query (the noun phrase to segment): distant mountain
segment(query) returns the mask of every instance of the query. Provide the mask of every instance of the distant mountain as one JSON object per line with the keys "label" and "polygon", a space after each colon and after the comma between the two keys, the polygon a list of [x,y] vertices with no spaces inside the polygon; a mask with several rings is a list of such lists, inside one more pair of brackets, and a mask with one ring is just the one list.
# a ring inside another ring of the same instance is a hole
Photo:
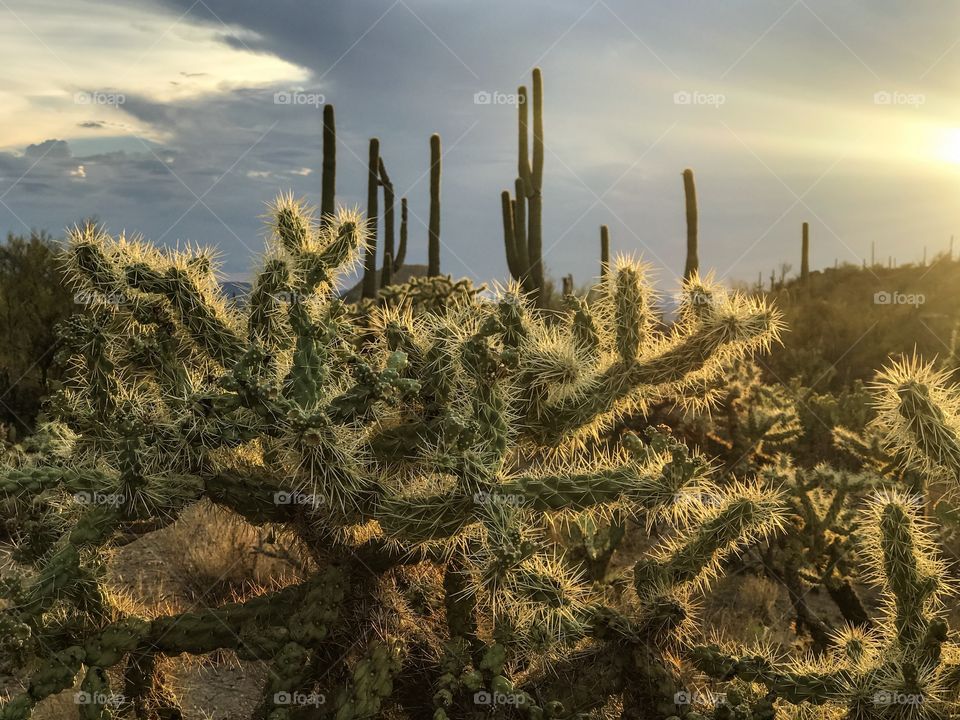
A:
{"label": "distant mountain", "polygon": [[227,298],[243,300],[248,296],[252,289],[252,284],[244,281],[224,281],[220,283],[223,292]]}

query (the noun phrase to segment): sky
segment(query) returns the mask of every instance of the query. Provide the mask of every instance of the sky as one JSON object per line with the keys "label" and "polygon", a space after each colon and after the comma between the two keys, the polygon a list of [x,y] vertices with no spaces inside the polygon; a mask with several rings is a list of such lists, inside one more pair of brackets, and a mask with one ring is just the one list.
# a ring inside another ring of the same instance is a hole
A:
{"label": "sky", "polygon": [[801,223],[810,222],[813,269],[871,258],[911,263],[943,251],[960,227],[955,198],[960,182],[960,4],[946,0],[727,0],[322,0],[0,0],[0,232],[44,229],[56,235],[84,217],[96,216],[114,233],[125,231],[168,246],[189,243],[219,247],[224,277],[243,279],[263,247],[267,203],[286,190],[319,204],[322,103],[335,104],[338,130],[338,202],[351,208],[365,204],[367,141],[376,136],[397,194],[410,199],[409,262],[426,262],[430,134],[443,138],[442,271],[484,282],[507,278],[498,195],[513,184],[516,172],[516,111],[510,99],[536,65],[543,69],[545,98],[544,257],[549,273],[585,283],[599,272],[599,225],[610,225],[613,251],[644,257],[663,286],[675,285],[685,257],[682,169],[694,168],[700,201],[700,265],[727,281],[751,282],[788,262],[798,272]]}

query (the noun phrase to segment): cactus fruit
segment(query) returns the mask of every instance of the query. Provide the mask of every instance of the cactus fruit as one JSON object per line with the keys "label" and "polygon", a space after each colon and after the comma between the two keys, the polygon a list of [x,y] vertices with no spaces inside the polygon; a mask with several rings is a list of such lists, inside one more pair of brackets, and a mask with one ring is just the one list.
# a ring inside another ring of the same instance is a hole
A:
{"label": "cactus fruit", "polygon": [[[627,687],[673,688],[670,654],[689,644],[697,597],[733,553],[783,526],[781,495],[751,483],[715,490],[716,504],[699,501],[711,489],[703,465],[662,432],[619,437],[607,432],[624,415],[671,397],[690,402],[734,360],[763,349],[778,337],[780,317],[761,301],[711,288],[718,299],[665,332],[657,322],[642,265],[618,260],[595,301],[570,296],[570,308],[557,318],[538,309],[515,283],[491,295],[437,277],[411,283],[392,301],[370,306],[362,321],[335,296],[335,281],[361,258],[370,227],[355,213],[340,211],[325,224],[316,224],[299,203],[283,196],[276,204],[269,243],[247,304],[231,304],[221,295],[208,253],[164,250],[87,227],[73,231],[67,251],[70,276],[79,289],[105,289],[125,302],[95,303],[65,326],[64,349],[71,371],[52,407],[74,435],[63,455],[0,470],[0,491],[18,518],[43,509],[56,516],[60,535],[35,557],[33,572],[0,587],[6,599],[0,625],[12,634],[0,647],[37,667],[26,691],[0,708],[0,719],[27,718],[36,702],[73,684],[83,666],[106,670],[127,661],[131,685],[165,704],[151,658],[224,649],[269,662],[273,670],[257,713],[281,720],[302,709],[278,706],[275,693],[324,695],[334,716],[349,718],[389,713],[403,703],[412,716],[441,713],[460,718],[477,711],[475,696],[507,699],[532,717],[560,717],[601,705]],[[321,569],[302,582],[226,606],[146,619],[114,606],[102,569],[104,556],[123,539],[169,523],[201,497],[232,509],[254,523],[281,523],[313,551]],[[608,608],[603,593],[566,560],[548,530],[562,518],[583,513],[645,519],[661,538],[633,571],[630,608]],[[560,672],[602,677],[591,694],[553,682]],[[925,636],[924,616],[905,619],[913,639]],[[103,676],[95,669],[87,680],[93,688]],[[344,654],[362,637],[363,652]]]}

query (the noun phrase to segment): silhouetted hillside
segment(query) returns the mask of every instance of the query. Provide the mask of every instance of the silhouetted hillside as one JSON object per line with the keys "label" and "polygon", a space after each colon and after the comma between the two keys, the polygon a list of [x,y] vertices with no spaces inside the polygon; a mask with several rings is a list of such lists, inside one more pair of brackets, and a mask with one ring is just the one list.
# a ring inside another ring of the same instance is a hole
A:
{"label": "silhouetted hillside", "polygon": [[943,362],[951,355],[952,337],[960,312],[960,263],[942,257],[927,266],[908,265],[896,268],[844,266],[811,273],[807,286],[796,280],[787,283],[784,288],[767,294],[783,312],[789,329],[783,338],[784,344],[763,361],[771,378],[786,381],[799,375],[806,385],[835,389],[857,379],[868,379],[885,364],[889,355],[917,351],[927,358],[939,357]]}

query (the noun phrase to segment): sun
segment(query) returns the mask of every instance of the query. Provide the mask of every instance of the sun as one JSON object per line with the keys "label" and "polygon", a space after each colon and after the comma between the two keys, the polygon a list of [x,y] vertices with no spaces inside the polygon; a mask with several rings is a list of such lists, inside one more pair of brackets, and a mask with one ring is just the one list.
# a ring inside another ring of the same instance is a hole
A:
{"label": "sun", "polygon": [[938,157],[945,162],[953,164],[960,164],[960,128],[948,128],[942,131],[937,151]]}

